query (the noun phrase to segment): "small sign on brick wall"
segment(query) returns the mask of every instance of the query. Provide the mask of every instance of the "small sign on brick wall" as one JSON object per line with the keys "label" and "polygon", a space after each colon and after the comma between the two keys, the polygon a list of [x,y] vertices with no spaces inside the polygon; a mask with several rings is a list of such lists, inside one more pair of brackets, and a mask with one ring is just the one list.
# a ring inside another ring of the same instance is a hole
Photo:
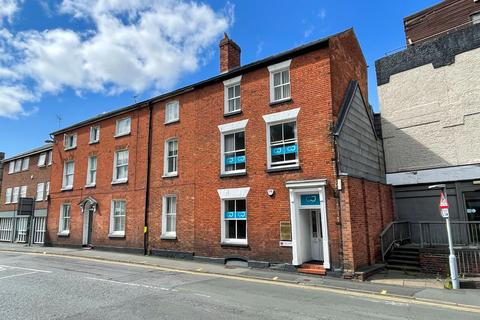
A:
{"label": "small sign on brick wall", "polygon": [[291,222],[289,221],[281,221],[280,224],[280,240],[279,245],[283,247],[291,247],[292,245],[292,241]]}

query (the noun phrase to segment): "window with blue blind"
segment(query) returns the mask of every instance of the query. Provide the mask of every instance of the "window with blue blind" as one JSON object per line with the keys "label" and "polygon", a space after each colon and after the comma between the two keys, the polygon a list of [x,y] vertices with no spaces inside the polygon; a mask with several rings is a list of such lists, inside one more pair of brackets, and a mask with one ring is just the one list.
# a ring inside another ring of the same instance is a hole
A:
{"label": "window with blue blind", "polygon": [[279,167],[292,166],[298,165],[298,145],[297,136],[296,121],[291,121],[282,123],[270,125],[269,129],[270,133],[269,146],[270,152],[270,159],[269,163],[271,168]]}
{"label": "window with blue blind", "polygon": [[245,132],[243,131],[233,133],[224,135],[224,152],[223,156],[224,162],[224,172],[227,173],[244,172],[246,169],[245,141]]}
{"label": "window with blue blind", "polygon": [[247,220],[246,199],[229,199],[224,201],[224,209],[223,218],[225,225],[223,239],[227,242],[231,242],[246,243],[247,239]]}

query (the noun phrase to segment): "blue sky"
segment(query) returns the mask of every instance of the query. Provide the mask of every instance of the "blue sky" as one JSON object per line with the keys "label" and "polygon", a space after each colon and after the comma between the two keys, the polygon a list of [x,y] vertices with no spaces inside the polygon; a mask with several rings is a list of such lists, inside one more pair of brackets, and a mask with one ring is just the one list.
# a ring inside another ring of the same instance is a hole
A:
{"label": "blue sky", "polygon": [[356,0],[334,1],[279,0],[273,1],[218,1],[136,0],[0,0],[0,150],[9,156],[42,145],[50,132],[104,112],[116,109],[153,96],[218,74],[218,42],[225,31],[242,47],[242,65],[352,27],[358,37],[369,66],[369,97],[374,109],[378,110],[374,62],[389,52],[405,46],[402,18],[439,2],[438,0],[409,1],[360,1]]}

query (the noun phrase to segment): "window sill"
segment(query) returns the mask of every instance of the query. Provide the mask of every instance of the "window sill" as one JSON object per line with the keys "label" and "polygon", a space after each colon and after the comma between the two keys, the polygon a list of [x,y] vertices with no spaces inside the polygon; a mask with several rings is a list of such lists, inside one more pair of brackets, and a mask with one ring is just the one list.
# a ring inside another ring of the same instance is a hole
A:
{"label": "window sill", "polygon": [[176,233],[175,235],[171,235],[167,234],[165,235],[161,235],[160,239],[163,240],[177,240]]}
{"label": "window sill", "polygon": [[233,116],[242,114],[242,110],[240,109],[241,110],[231,111],[233,112],[224,113],[224,116],[225,118]]}
{"label": "window sill", "polygon": [[284,167],[280,167],[270,168],[265,171],[268,173],[272,173],[286,171],[294,171],[301,170],[301,167],[299,165],[295,165],[295,166]]}
{"label": "window sill", "polygon": [[65,187],[61,188],[61,191],[69,191],[73,190],[73,186],[69,186],[71,187]]}
{"label": "window sill", "polygon": [[72,147],[64,148],[64,151],[70,151],[76,149],[76,146]]}
{"label": "window sill", "polygon": [[170,178],[174,178],[178,177],[178,173],[174,173],[176,174],[172,174],[162,175],[162,178],[168,178],[166,179]]}
{"label": "window sill", "polygon": [[95,188],[96,186],[96,184],[89,184],[85,185],[85,188]]}
{"label": "window sill", "polygon": [[114,138],[118,138],[131,135],[131,131],[126,133],[116,134],[115,133]]}
{"label": "window sill", "polygon": [[226,178],[233,177],[246,176],[247,174],[247,172],[245,171],[241,172],[227,173],[224,173],[220,174],[220,178]]}
{"label": "window sill", "polygon": [[44,201],[44,199],[36,199],[35,202],[40,202]]}
{"label": "window sill", "polygon": [[247,248],[249,247],[248,242],[225,242],[223,241],[220,243],[222,247],[234,247],[243,248]]}
{"label": "window sill", "polygon": [[123,232],[118,232],[116,233],[111,233],[107,236],[110,238],[125,238],[125,233]]}
{"label": "window sill", "polygon": [[38,165],[39,169],[40,168],[46,167],[45,163],[44,165]]}
{"label": "window sill", "polygon": [[164,125],[167,125],[176,123],[180,122],[180,119],[176,119],[166,122],[164,122]]}
{"label": "window sill", "polygon": [[293,101],[291,97],[290,98],[280,99],[282,100],[271,101],[269,105],[271,106],[275,106],[281,104],[294,102]]}
{"label": "window sill", "polygon": [[89,144],[90,145],[98,144],[100,142],[98,141],[90,141]]}
{"label": "window sill", "polygon": [[62,237],[68,237],[70,233],[69,231],[62,231],[64,232],[59,232],[58,231],[57,236]]}
{"label": "window sill", "polygon": [[122,180],[112,181],[111,184],[114,185],[124,184],[128,183],[128,179],[126,180]]}

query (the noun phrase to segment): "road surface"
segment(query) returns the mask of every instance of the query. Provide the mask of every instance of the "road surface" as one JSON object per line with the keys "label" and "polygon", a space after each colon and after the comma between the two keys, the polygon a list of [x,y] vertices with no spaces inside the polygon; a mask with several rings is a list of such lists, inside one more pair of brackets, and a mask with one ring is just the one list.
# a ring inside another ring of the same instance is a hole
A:
{"label": "road surface", "polygon": [[433,305],[424,305],[372,297],[368,295],[341,293],[291,286],[248,279],[244,280],[220,276],[161,270],[157,268],[83,259],[51,256],[0,252],[0,319],[186,319],[370,319],[480,319],[480,314],[444,308]]}

